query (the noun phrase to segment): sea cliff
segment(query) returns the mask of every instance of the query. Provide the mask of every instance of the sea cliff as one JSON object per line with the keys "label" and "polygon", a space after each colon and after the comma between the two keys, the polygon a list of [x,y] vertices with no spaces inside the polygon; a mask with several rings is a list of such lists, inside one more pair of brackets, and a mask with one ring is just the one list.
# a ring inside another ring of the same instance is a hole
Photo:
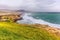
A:
{"label": "sea cliff", "polygon": [[14,12],[8,11],[0,11],[0,22],[3,21],[9,21],[16,22],[18,20],[22,19],[21,14],[23,14],[19,12],[15,12],[13,11]]}
{"label": "sea cliff", "polygon": [[[0,15],[1,17],[0,17],[0,20],[2,20],[2,21],[0,21],[0,40],[60,40],[60,29],[59,28],[56,28],[48,25],[45,25],[45,24],[22,24],[21,23],[19,24],[19,23],[14,22],[13,20],[17,19],[18,20],[18,19],[20,20],[19,18],[20,16],[18,16],[17,14],[15,15],[16,12],[14,14],[10,12],[9,12],[10,14],[8,15],[5,14],[5,12],[3,13],[4,15],[1,15],[1,12],[0,12]],[[3,19],[10,19],[10,20],[7,20],[5,21]],[[14,19],[12,20],[12,19]],[[8,13],[8,12],[7,12]],[[10,19],[11,18],[11,19]]]}

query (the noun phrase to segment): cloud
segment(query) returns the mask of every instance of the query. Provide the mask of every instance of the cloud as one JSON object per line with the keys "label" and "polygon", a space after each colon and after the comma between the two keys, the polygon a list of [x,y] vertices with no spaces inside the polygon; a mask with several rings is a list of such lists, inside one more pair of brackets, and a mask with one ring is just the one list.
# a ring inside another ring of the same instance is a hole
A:
{"label": "cloud", "polygon": [[[22,9],[29,11],[37,11],[41,12],[41,11],[45,12],[46,10],[46,12],[51,11],[60,11],[60,7],[59,9],[60,5],[60,1],[58,0],[0,0],[0,9],[10,9],[15,10],[19,9],[17,10]],[[3,6],[3,7],[2,8],[2,6]]]}

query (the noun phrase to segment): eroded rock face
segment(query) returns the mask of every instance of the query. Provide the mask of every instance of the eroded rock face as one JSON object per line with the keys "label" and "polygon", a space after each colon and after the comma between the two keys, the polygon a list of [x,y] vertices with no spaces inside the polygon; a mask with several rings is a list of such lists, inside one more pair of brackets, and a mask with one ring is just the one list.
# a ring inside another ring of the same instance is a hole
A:
{"label": "eroded rock face", "polygon": [[2,11],[4,12],[0,12],[0,21],[9,21],[16,22],[17,20],[21,20],[22,19],[21,15],[23,14],[19,12],[6,12]]}

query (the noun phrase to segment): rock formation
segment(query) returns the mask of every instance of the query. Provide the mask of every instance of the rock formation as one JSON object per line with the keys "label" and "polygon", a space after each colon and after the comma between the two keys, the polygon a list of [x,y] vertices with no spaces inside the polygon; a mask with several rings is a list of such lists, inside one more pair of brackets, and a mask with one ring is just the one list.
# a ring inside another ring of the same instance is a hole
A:
{"label": "rock formation", "polygon": [[6,11],[0,11],[0,21],[11,21],[16,22],[18,20],[22,19],[21,14],[20,12],[16,12]]}

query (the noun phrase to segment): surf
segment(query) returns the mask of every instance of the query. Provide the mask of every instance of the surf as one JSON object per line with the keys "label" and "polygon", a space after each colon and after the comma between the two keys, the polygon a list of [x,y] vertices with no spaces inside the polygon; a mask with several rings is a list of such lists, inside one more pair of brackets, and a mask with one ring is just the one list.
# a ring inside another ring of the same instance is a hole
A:
{"label": "surf", "polygon": [[25,13],[22,15],[23,19],[21,20],[16,21],[19,23],[26,24],[41,24],[48,25],[52,27],[60,28],[60,24],[57,24],[51,23],[41,19],[37,19],[31,16],[33,14],[31,13]]}

